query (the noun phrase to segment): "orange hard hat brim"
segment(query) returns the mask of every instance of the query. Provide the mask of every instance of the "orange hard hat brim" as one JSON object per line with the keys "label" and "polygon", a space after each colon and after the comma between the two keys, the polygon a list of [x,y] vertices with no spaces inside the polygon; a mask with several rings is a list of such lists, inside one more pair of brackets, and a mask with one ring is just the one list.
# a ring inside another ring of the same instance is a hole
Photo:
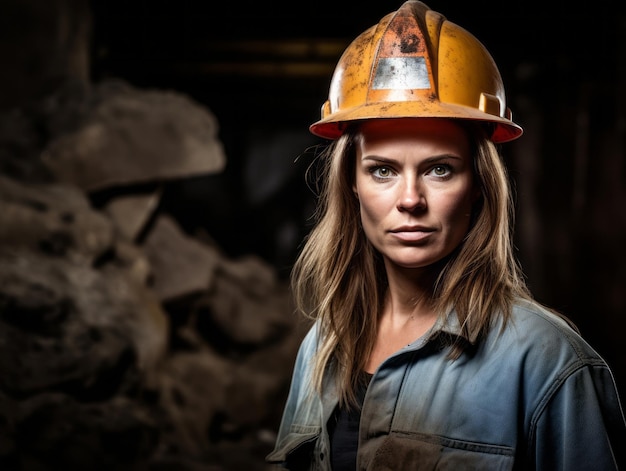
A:
{"label": "orange hard hat brim", "polygon": [[508,119],[493,115],[488,115],[477,109],[466,106],[439,102],[434,106],[429,106],[429,103],[417,101],[405,101],[401,102],[390,102],[366,104],[336,112],[327,118],[319,120],[311,125],[309,129],[314,135],[333,140],[339,138],[345,130],[348,124],[362,120],[394,118],[441,118],[471,120],[483,122],[489,122],[495,124],[491,140],[495,143],[504,143],[518,138],[523,132],[522,128]]}

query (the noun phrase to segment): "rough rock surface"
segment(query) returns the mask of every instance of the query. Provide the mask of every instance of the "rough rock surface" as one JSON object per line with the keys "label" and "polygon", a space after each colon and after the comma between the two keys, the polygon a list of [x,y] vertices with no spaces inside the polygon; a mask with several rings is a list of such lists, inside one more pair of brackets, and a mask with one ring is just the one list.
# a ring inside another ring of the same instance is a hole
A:
{"label": "rough rock surface", "polygon": [[[48,97],[39,107],[10,111],[18,119],[0,118],[0,256],[0,470],[265,470],[264,457],[272,446],[286,392],[295,351],[306,327],[293,314],[289,289],[266,263],[253,255],[229,260],[207,234],[187,234],[172,214],[159,213],[160,184],[171,179],[220,170],[223,164],[210,115],[189,101],[156,92],[145,93],[115,84],[112,93],[79,88],[74,100],[65,88],[63,99]],[[50,102],[66,103],[65,120],[73,125],[60,124],[63,113],[49,113]],[[34,129],[55,129],[36,141],[28,139]],[[95,165],[102,160],[112,165]]]}

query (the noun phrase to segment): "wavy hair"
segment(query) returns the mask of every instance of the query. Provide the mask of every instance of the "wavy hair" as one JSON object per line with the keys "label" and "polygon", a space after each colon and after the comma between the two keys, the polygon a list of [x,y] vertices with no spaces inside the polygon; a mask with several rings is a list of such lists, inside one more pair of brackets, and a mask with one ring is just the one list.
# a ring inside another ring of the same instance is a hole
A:
{"label": "wavy hair", "polygon": [[[345,405],[355,404],[354,390],[376,339],[378,314],[381,310],[387,285],[387,280],[382,258],[367,239],[361,227],[359,205],[353,191],[355,175],[357,132],[351,129],[320,154],[319,195],[314,227],[308,235],[292,270],[291,284],[297,308],[305,315],[317,321],[320,333],[313,380],[317,390],[321,391],[326,369],[335,377],[340,402]],[[509,317],[515,298],[532,299],[515,256],[512,238],[513,208],[511,189],[506,169],[496,148],[480,129],[469,124],[468,135],[472,141],[474,178],[482,194],[473,209],[473,218],[467,235],[458,248],[444,260],[433,289],[433,304],[439,315],[445,315],[453,309],[458,318],[463,336],[475,340],[481,337],[497,315],[506,321]],[[450,359],[457,358],[469,344],[460,342],[454,344],[450,352]]]}

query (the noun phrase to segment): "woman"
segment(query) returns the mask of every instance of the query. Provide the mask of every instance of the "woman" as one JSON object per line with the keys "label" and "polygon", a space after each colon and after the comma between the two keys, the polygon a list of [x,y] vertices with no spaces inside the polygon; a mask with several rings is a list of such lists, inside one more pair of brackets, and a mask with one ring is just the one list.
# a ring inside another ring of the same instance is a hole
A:
{"label": "woman", "polygon": [[299,351],[275,449],[266,459],[290,469],[340,470],[475,469],[613,470],[624,464],[626,425],[612,375],[606,364],[563,317],[539,305],[528,292],[514,256],[511,239],[511,197],[505,168],[495,145],[515,139],[523,133],[507,109],[500,75],[488,51],[470,34],[418,1],[409,1],[358,37],[348,48],[337,65],[321,120],[311,126],[311,132],[334,141],[324,156],[325,171],[317,222],[293,268],[293,292],[300,310],[315,320]]}

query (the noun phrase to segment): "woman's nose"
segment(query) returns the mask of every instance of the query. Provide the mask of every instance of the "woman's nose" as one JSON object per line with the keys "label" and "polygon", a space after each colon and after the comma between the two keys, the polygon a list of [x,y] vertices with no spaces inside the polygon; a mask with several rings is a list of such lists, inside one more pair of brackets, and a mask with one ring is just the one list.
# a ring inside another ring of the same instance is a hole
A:
{"label": "woman's nose", "polygon": [[409,211],[422,210],[426,208],[426,198],[419,184],[416,180],[411,179],[404,182],[400,190],[397,206],[399,211]]}

